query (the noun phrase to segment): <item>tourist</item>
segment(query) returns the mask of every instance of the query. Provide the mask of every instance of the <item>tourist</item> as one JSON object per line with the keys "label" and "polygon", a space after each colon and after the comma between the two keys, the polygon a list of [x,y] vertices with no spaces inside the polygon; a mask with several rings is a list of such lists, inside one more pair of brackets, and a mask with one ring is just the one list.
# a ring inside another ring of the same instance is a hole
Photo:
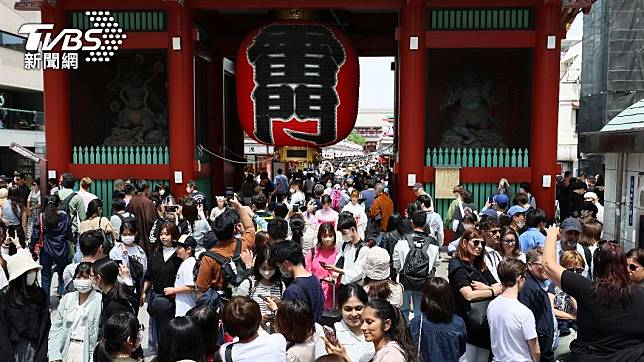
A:
{"label": "tourist", "polygon": [[203,205],[197,203],[193,198],[183,198],[180,202],[180,206],[178,210],[179,224],[179,229],[182,235],[189,235],[193,237],[197,243],[195,251],[195,255],[198,256],[205,250],[202,240],[206,233],[211,232],[211,227],[203,211]]}
{"label": "tourist", "polygon": [[[452,229],[455,233],[455,236],[460,237],[467,227],[473,225],[478,219],[477,211],[473,202],[473,196],[471,192],[467,190],[463,190],[460,198],[458,201],[456,210],[453,221]],[[465,223],[467,218],[470,223],[469,224]],[[474,222],[471,221],[473,218]]]}
{"label": "tourist", "polygon": [[[461,236],[459,236],[453,241],[448,244],[448,248],[447,252],[449,256],[452,256],[458,248],[462,234],[467,230],[471,229],[476,227],[478,220],[478,216],[472,212],[466,212],[459,224],[462,228]],[[455,235],[459,235],[457,232]]]}
{"label": "tourist", "polygon": [[0,356],[9,360],[17,362],[47,361],[47,343],[50,321],[50,314],[48,306],[46,293],[37,285],[37,275],[42,266],[36,263],[28,252],[18,252],[7,261],[7,270],[9,274],[9,284],[5,292],[0,294]]}
{"label": "tourist", "polygon": [[117,240],[119,235],[118,233],[124,221],[131,219],[135,219],[134,215],[129,212],[125,211],[126,205],[124,200],[120,198],[115,198],[112,202],[112,207],[114,214],[110,217],[110,222],[113,228],[117,234]]}
{"label": "tourist", "polygon": [[135,184],[134,194],[129,201],[126,210],[134,215],[137,221],[139,231],[138,234],[145,246],[150,242],[149,236],[151,233],[152,227],[157,219],[158,215],[157,211],[157,207],[154,202],[147,197],[147,192],[150,185],[144,180],[137,180]]}
{"label": "tourist", "polygon": [[175,316],[178,317],[184,316],[188,311],[196,306],[196,299],[194,287],[194,281],[193,270],[196,263],[195,255],[195,251],[197,247],[197,241],[191,236],[183,235],[177,240],[176,255],[182,261],[177,271],[174,287],[168,287],[164,288],[165,295],[169,297],[174,297],[175,301]]}
{"label": "tourist", "polygon": [[219,317],[217,311],[207,305],[203,305],[190,309],[185,315],[192,320],[199,328],[203,337],[205,362],[214,362],[216,353],[218,353],[219,347],[217,343],[219,336]]}
{"label": "tourist", "polygon": [[27,199],[26,206],[26,212],[28,216],[27,222],[26,237],[30,237],[33,232],[33,227],[36,221],[39,217],[41,212],[41,194],[40,190],[39,179],[35,179],[32,183],[30,192]]}
{"label": "tourist", "polygon": [[457,208],[459,207],[459,203],[462,199],[462,195],[465,190],[462,185],[459,184],[453,188],[452,193],[455,199],[451,202],[445,217],[445,224],[448,228],[452,228],[453,231],[457,228],[452,226],[452,222],[454,221],[457,214]]}
{"label": "tourist", "polygon": [[[415,349],[412,344],[411,337],[405,320],[399,309],[394,307],[386,301],[381,299],[375,299],[367,304],[362,313],[362,317],[363,321],[361,329],[367,342],[372,342],[375,349],[375,354],[371,361],[374,362],[402,362],[415,361]],[[340,342],[336,345],[332,344],[324,337],[328,353],[336,354],[340,356],[346,361],[352,362],[347,353],[346,349]]]}
{"label": "tourist", "polygon": [[419,205],[422,211],[426,212],[426,227],[431,231],[431,235],[436,239],[435,245],[443,245],[444,235],[444,230],[443,222],[440,215],[434,211],[433,204],[431,197],[426,194],[418,196],[416,201]]}
{"label": "tourist", "polygon": [[558,262],[556,242],[559,235],[559,227],[553,226],[548,229],[544,252],[543,264],[547,274],[554,283],[577,301],[577,316],[578,338],[570,344],[574,360],[585,361],[595,360],[616,361],[634,361],[644,359],[644,315],[641,310],[644,303],[644,288],[638,287],[629,276],[626,257],[621,246],[614,242],[601,242],[595,254],[594,279],[589,279],[563,268]]}
{"label": "tourist", "polygon": [[207,209],[208,209],[207,206],[205,194],[197,189],[196,182],[193,180],[188,180],[186,183],[186,196],[194,200],[196,204],[203,206],[201,207]]}
{"label": "tourist", "polygon": [[170,321],[161,334],[161,338],[159,342],[159,348],[153,362],[160,362],[193,361],[199,362],[204,360],[204,344],[201,330],[198,325],[189,318],[184,316],[178,316]]}
{"label": "tourist", "polygon": [[542,361],[554,361],[554,355],[553,348],[557,345],[556,326],[556,322],[549,297],[547,291],[547,286],[548,276],[544,268],[543,259],[543,247],[537,247],[529,250],[526,254],[527,268],[528,271],[525,277],[525,284],[519,295],[519,301],[522,303],[533,313],[535,321]]}
{"label": "tourist", "polygon": [[[89,202],[86,213],[86,219],[79,224],[79,233],[81,234],[90,230],[103,230],[108,240],[113,243],[117,238],[118,233],[114,229],[109,220],[103,214],[103,203],[101,199],[96,198]],[[108,248],[108,245],[104,246]],[[109,245],[110,247],[114,245]]]}
{"label": "tourist", "polygon": [[535,325],[535,319],[531,311],[518,300],[518,296],[525,284],[526,266],[524,262],[514,258],[503,259],[498,268],[498,274],[503,286],[503,292],[488,305],[487,315],[490,331],[491,346],[494,361],[538,362],[540,358],[540,352]]}
{"label": "tourist", "polygon": [[[82,256],[81,262],[87,262],[92,263],[97,260],[101,259],[105,256],[104,252],[102,232],[98,230],[91,230],[80,235],[79,242],[80,249]],[[73,280],[76,268],[79,263],[71,263],[66,266],[63,272],[63,284],[67,292],[75,291],[75,288],[73,284]]]}
{"label": "tourist", "polygon": [[258,185],[255,179],[255,176],[251,173],[246,174],[245,180],[241,186],[240,193],[243,201],[245,205],[250,205],[252,197],[255,195],[255,189]]}
{"label": "tourist", "polygon": [[342,235],[343,242],[337,257],[337,266],[334,264],[327,264],[323,267],[330,271],[337,273],[341,276],[341,284],[345,285],[356,282],[361,284],[364,277],[364,270],[363,266],[368,250],[364,242],[360,237],[357,231],[357,227],[355,219],[350,212],[342,212],[338,218],[337,229]]}
{"label": "tourist", "polygon": [[342,315],[342,320],[333,324],[337,341],[344,347],[351,361],[360,362],[367,362],[371,360],[375,353],[374,344],[366,341],[361,328],[363,322],[362,317],[362,313],[368,301],[368,296],[362,287],[354,283],[348,285],[340,290],[338,294],[338,302],[339,310]]}
{"label": "tourist", "polygon": [[588,278],[592,278],[592,253],[589,248],[579,243],[578,243],[582,230],[582,226],[578,218],[573,218],[571,217],[564,220],[561,224],[561,239],[557,244],[557,252],[560,259],[563,252],[570,250],[577,251],[584,259],[585,266],[583,276]]}
{"label": "tourist", "polygon": [[597,194],[594,192],[586,192],[584,195],[584,201],[587,203],[591,203],[596,207],[598,211],[597,210],[596,220],[603,224],[604,220],[604,206],[599,202],[599,198]]}
{"label": "tourist", "polygon": [[96,347],[93,356],[94,362],[137,362],[135,359],[130,357],[133,351],[140,347],[141,339],[140,325],[136,317],[131,313],[125,313],[121,312],[110,316],[104,323],[101,323],[102,330],[102,338]]}
{"label": "tourist", "polygon": [[14,171],[13,176],[12,182],[9,187],[14,187],[18,189],[19,198],[22,204],[26,205],[30,191],[29,187],[26,184],[24,179],[19,171]]}
{"label": "tourist", "polygon": [[[566,360],[570,358],[570,342],[577,338],[576,316],[577,312],[577,304],[573,297],[567,294],[559,287],[552,283],[548,286],[548,294],[554,314],[556,318],[559,332],[558,342],[558,346],[555,351],[555,360]],[[561,265],[566,269],[581,274],[584,269],[584,261],[581,255],[575,251],[565,251],[561,258]]]}
{"label": "tourist", "polygon": [[53,265],[55,264],[58,277],[58,283],[57,294],[61,296],[65,294],[64,282],[63,277],[65,267],[69,264],[69,260],[71,251],[69,243],[72,237],[70,221],[66,213],[58,209],[60,201],[57,195],[53,195],[45,197],[45,207],[41,216],[35,223],[31,237],[30,250],[34,251],[36,246],[42,238],[42,247],[39,251],[39,262],[44,268],[41,272],[42,281],[40,281],[49,301]]}
{"label": "tourist", "polygon": [[87,262],[82,262],[76,267],[73,283],[76,291],[67,294],[61,299],[57,307],[52,313],[51,327],[49,331],[48,353],[49,361],[80,361],[89,362],[93,360],[94,349],[98,341],[99,325],[101,313],[102,301],[101,294],[93,289],[90,277],[92,265]]}
{"label": "tourist", "polygon": [[387,230],[388,221],[389,217],[393,214],[393,202],[389,196],[385,193],[384,189],[385,187],[383,183],[377,183],[374,188],[376,195],[370,207],[368,216],[379,226],[379,231],[384,232]]}
{"label": "tourist", "polygon": [[546,224],[546,215],[544,209],[534,209],[526,213],[526,224],[527,230],[519,235],[519,240],[520,248],[523,253],[527,253],[528,250],[539,246],[543,246],[545,240],[545,236],[543,232]]}
{"label": "tourist", "polygon": [[519,205],[515,205],[509,208],[507,213],[511,219],[511,223],[510,225],[514,230],[517,234],[519,234],[524,231],[524,228],[526,224],[526,220],[525,213],[529,210]]}
{"label": "tourist", "polygon": [[595,252],[598,247],[599,241],[600,243],[603,226],[599,221],[594,219],[583,222],[581,226],[581,233],[579,237],[579,242],[586,250],[586,248],[590,251],[590,255],[594,255]]}
{"label": "tourist", "polygon": [[128,268],[134,289],[134,297],[139,300],[143,286],[144,280],[144,276],[148,267],[148,260],[143,248],[139,246],[138,230],[135,219],[130,219],[121,224],[121,228],[119,232],[120,236],[119,240],[109,253],[109,257],[115,261],[120,262]]}
{"label": "tourist", "polygon": [[487,268],[493,276],[497,283],[499,280],[497,273],[497,268],[502,259],[501,255],[495,250],[501,245],[501,228],[500,221],[505,214],[500,214],[494,215],[495,211],[488,209],[483,213],[479,227],[484,234],[486,243],[485,250],[485,256],[484,260]]}
{"label": "tourist", "polygon": [[365,236],[365,231],[367,226],[368,220],[365,210],[364,206],[358,202],[360,197],[360,192],[354,189],[350,194],[352,200],[342,208],[342,212],[348,211],[352,213],[356,221],[358,233],[360,236],[360,238],[364,240]]}
{"label": "tourist", "polygon": [[284,241],[288,238],[289,226],[288,221],[281,217],[274,217],[268,222],[267,227],[267,231],[269,236],[269,240],[270,246]]}
{"label": "tourist", "polygon": [[305,206],[306,201],[306,197],[304,193],[301,189],[301,184],[299,180],[295,180],[290,183],[287,205],[290,210],[296,207],[299,209],[299,207]]}
{"label": "tourist", "polygon": [[517,233],[513,227],[505,227],[501,228],[500,243],[496,246],[495,250],[503,259],[510,258],[516,258],[526,263],[526,257],[524,253],[520,251],[519,242],[519,238]]}
{"label": "tourist", "polygon": [[[13,235],[16,234],[22,248],[26,248],[26,236],[25,232],[27,225],[27,216],[26,207],[21,198],[19,189],[14,186],[8,188],[8,194],[7,199],[4,204],[0,209],[0,221],[4,223],[7,227],[8,232]],[[16,253],[15,248],[10,249],[10,254],[12,255]]]}
{"label": "tourist", "polygon": [[536,209],[536,201],[535,197],[531,194],[531,190],[530,185],[528,182],[521,182],[519,186],[519,191],[520,193],[524,193],[527,195],[528,199],[528,203],[532,209]]}
{"label": "tourist", "polygon": [[302,362],[313,361],[315,358],[316,346],[314,336],[316,330],[312,312],[308,304],[301,300],[284,300],[279,306],[275,315],[275,331],[283,335],[287,342],[286,353],[286,361],[291,362]]}
{"label": "tourist", "polygon": [[288,196],[289,192],[289,187],[288,178],[283,174],[283,170],[279,167],[277,171],[277,176],[275,176],[274,183],[277,192],[278,202],[284,199]]}
{"label": "tourist", "polygon": [[363,266],[365,274],[364,284],[364,288],[368,295],[370,300],[379,298],[387,300],[394,306],[398,308],[403,307],[403,286],[391,280],[390,275],[390,258],[389,253],[385,249],[378,247],[374,247],[369,249]]}
{"label": "tourist", "polygon": [[136,301],[132,287],[125,284],[119,280],[121,270],[117,262],[108,258],[103,258],[93,262],[90,277],[94,289],[102,292],[102,308],[100,321],[101,325],[113,315],[121,313],[130,313],[134,314]]}
{"label": "tourist", "polygon": [[232,293],[233,296],[246,296],[258,303],[263,319],[262,326],[269,334],[274,331],[273,317],[264,298],[268,296],[281,300],[285,288],[284,284],[281,280],[281,274],[277,268],[268,258],[270,254],[270,248],[265,247],[255,253],[255,260],[252,275],[245,279]]}
{"label": "tourist", "polygon": [[501,284],[497,283],[484,261],[486,252],[483,232],[475,228],[464,232],[454,257],[450,260],[448,270],[449,281],[455,301],[455,313],[465,320],[467,328],[467,340],[465,357],[468,362],[487,362],[490,354],[490,331],[486,319],[481,316],[485,314],[488,302],[502,292]]}
{"label": "tourist", "polygon": [[218,216],[220,216],[226,209],[226,198],[223,196],[216,196],[215,200],[216,202],[216,206],[212,208],[209,217],[210,222],[214,222]]}
{"label": "tourist", "polygon": [[397,272],[393,265],[393,253],[396,245],[400,239],[402,239],[405,232],[405,217],[396,212],[389,217],[387,231],[383,233],[381,240],[380,247],[384,248],[388,252],[390,260],[389,259],[390,269],[390,277],[393,281],[397,281]]}
{"label": "tourist", "polygon": [[[291,241],[287,241],[275,245],[271,251],[271,263],[277,266],[284,277],[290,277],[294,278],[290,284],[284,291],[283,296],[283,300],[304,300],[310,307],[316,322],[321,318],[324,305],[324,296],[320,282],[316,276],[307,271],[304,267],[304,258],[300,245]],[[272,311],[277,310],[277,306],[271,297],[267,297],[267,307]]]}
{"label": "tourist", "polygon": [[[399,280],[404,288],[402,311],[405,318],[409,319],[409,314],[413,306],[413,311],[414,315],[419,315],[423,288],[426,277],[433,276],[436,268],[440,264],[439,253],[439,248],[436,244],[436,239],[424,231],[426,223],[426,212],[417,209],[411,216],[413,231],[409,234],[405,234],[401,240],[399,240],[395,247],[392,258],[394,267],[399,275]],[[416,252],[420,252],[420,259],[416,256],[414,260],[427,260],[427,268],[426,275],[419,275],[419,270],[413,269],[413,265],[407,265],[407,258]]]}
{"label": "tourist", "polygon": [[638,248],[632,249],[626,254],[629,274],[634,283],[644,286],[644,249]]}
{"label": "tourist", "polygon": [[321,198],[322,208],[317,210],[315,213],[315,216],[319,224],[330,223],[336,227],[338,222],[338,215],[337,211],[333,210],[332,205],[332,201],[330,196],[325,194]]}
{"label": "tourist", "polygon": [[[213,231],[218,240],[217,243],[209,250],[226,258],[232,257],[236,250],[238,241],[241,243],[240,248],[242,252],[242,256],[247,255],[249,250],[252,250],[255,242],[255,228],[252,221],[252,211],[247,207],[242,207],[238,200],[234,198],[229,201],[233,208],[227,210],[214,221],[213,226]],[[224,280],[221,270],[221,265],[214,259],[210,257],[204,257],[201,261],[195,284],[197,288],[197,296],[198,298],[211,287],[218,290],[224,290]],[[250,267],[252,262],[245,266]]]}
{"label": "tourist", "polygon": [[61,203],[60,205],[61,209],[67,213],[72,223],[72,233],[74,236],[74,241],[76,242],[79,231],[79,225],[86,217],[86,209],[84,201],[73,189],[76,183],[76,179],[70,173],[66,173],[61,176],[61,188],[57,193]]}
{"label": "tourist", "polygon": [[332,288],[335,288],[336,280],[332,278],[334,273],[324,268],[324,265],[335,263],[338,252],[336,245],[336,233],[331,223],[324,223],[319,226],[317,237],[317,245],[306,254],[305,259],[306,264],[305,269],[317,277],[322,283],[322,287],[324,298],[324,310],[332,310],[334,306]]}
{"label": "tourist", "polygon": [[[512,188],[506,178],[501,178],[498,184],[497,192],[497,195],[502,195],[506,196],[508,201],[513,199],[513,193]],[[497,204],[498,206],[498,201]]]}
{"label": "tourist", "polygon": [[[259,305],[254,301],[247,297],[238,296],[233,298],[225,304],[221,313],[221,320],[224,328],[229,335],[238,338],[237,342],[223,344],[219,350],[219,360],[224,361],[231,360],[237,362],[255,362],[259,361],[266,362],[284,362],[286,358],[286,349],[287,343],[284,337],[278,333],[272,334],[262,333],[258,333],[262,318]],[[226,356],[228,353],[230,357],[227,360]]]}
{"label": "tourist", "polygon": [[159,336],[169,322],[175,315],[175,303],[174,296],[166,295],[165,289],[174,286],[179,267],[182,261],[176,254],[176,244],[178,239],[173,239],[173,236],[177,234],[173,229],[177,227],[173,224],[168,223],[161,228],[160,239],[161,247],[157,249],[155,253],[151,255],[148,261],[148,266],[144,278],[144,284],[141,295],[139,304],[141,307],[147,299],[148,302],[147,310],[150,315],[150,319],[154,319],[156,330],[155,340],[159,342]]}
{"label": "tourist", "polygon": [[88,208],[89,202],[97,198],[97,196],[90,192],[89,191],[93,182],[91,178],[87,177],[83,177],[80,181],[79,186],[79,190],[77,193],[83,200],[86,209]]}
{"label": "tourist", "polygon": [[420,360],[424,362],[458,361],[461,356],[465,353],[466,347],[467,332],[464,320],[459,316],[455,314],[454,298],[449,283],[445,279],[437,277],[430,277],[426,282],[424,287],[421,305],[421,311],[410,323],[410,331],[414,345],[420,356]]}

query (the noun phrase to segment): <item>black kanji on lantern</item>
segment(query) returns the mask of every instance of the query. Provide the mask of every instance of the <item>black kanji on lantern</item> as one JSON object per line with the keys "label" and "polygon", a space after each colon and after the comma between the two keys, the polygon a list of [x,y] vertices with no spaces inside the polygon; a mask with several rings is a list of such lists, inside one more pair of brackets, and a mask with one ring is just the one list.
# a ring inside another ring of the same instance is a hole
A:
{"label": "black kanji on lantern", "polygon": [[337,73],[345,58],[345,52],[342,44],[329,29],[322,25],[310,24],[272,24],[260,30],[247,52],[248,59],[255,69],[254,79],[256,84],[252,95],[255,105],[255,136],[262,142],[273,143],[272,119],[290,120],[294,115],[300,121],[318,119],[318,128],[316,133],[308,133],[293,131],[287,131],[294,138],[318,144],[326,144],[336,140],[336,110],[339,100],[335,87],[337,83]]}

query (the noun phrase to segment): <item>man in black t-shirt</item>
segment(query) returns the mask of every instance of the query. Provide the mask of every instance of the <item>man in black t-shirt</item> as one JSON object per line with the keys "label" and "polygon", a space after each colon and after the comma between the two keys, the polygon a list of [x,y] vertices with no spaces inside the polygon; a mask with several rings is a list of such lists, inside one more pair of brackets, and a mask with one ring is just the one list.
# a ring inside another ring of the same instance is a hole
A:
{"label": "man in black t-shirt", "polygon": [[[292,241],[285,241],[274,246],[272,250],[271,260],[279,269],[283,277],[293,277],[294,279],[284,291],[283,296],[283,300],[302,300],[308,304],[316,321],[321,319],[324,303],[324,297],[321,285],[318,278],[305,270],[304,265],[304,257],[302,253],[301,245]],[[277,307],[276,303],[271,300],[266,305],[271,311],[275,311]]]}

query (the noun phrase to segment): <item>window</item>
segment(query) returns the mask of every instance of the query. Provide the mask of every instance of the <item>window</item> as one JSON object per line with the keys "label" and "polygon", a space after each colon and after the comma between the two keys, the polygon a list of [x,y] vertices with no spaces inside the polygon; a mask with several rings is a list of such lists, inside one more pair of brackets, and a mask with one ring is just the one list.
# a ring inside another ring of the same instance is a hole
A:
{"label": "window", "polygon": [[0,31],[0,46],[18,51],[25,52],[26,38],[9,33],[8,32]]}

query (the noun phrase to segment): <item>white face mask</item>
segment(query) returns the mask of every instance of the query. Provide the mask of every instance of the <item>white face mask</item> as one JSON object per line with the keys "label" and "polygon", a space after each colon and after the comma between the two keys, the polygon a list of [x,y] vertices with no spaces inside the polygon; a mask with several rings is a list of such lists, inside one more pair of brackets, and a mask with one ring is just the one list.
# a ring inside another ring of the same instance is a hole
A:
{"label": "white face mask", "polygon": [[290,188],[289,191],[292,195],[294,193],[297,191],[293,188]]}
{"label": "white face mask", "polygon": [[121,235],[121,240],[124,244],[128,245],[132,245],[133,244],[135,240],[135,236],[133,235],[123,235],[122,237]]}
{"label": "white face mask", "polygon": [[159,195],[163,196],[165,193],[165,189],[160,189],[159,191]]}
{"label": "white face mask", "polygon": [[289,272],[285,270],[280,266],[280,271],[283,277],[288,278],[292,277],[292,274]]}
{"label": "white face mask", "polygon": [[27,273],[26,280],[27,285],[30,286],[34,284],[37,276],[37,271],[32,270]]}
{"label": "white face mask", "polygon": [[332,187],[332,183],[326,183],[326,187],[329,188],[331,188]]}
{"label": "white face mask", "polygon": [[348,242],[352,241],[353,238],[351,233],[346,233],[348,234],[344,234],[343,233],[342,238],[344,242]]}
{"label": "white face mask", "polygon": [[275,270],[273,269],[269,270],[260,270],[260,274],[261,274],[263,278],[267,279],[271,279],[275,273]]}
{"label": "white face mask", "polygon": [[92,290],[93,286],[91,280],[87,279],[74,279],[73,282],[74,288],[81,293],[86,293]]}
{"label": "white face mask", "polygon": [[188,187],[187,186],[186,191],[188,194],[192,193],[192,188]]}

